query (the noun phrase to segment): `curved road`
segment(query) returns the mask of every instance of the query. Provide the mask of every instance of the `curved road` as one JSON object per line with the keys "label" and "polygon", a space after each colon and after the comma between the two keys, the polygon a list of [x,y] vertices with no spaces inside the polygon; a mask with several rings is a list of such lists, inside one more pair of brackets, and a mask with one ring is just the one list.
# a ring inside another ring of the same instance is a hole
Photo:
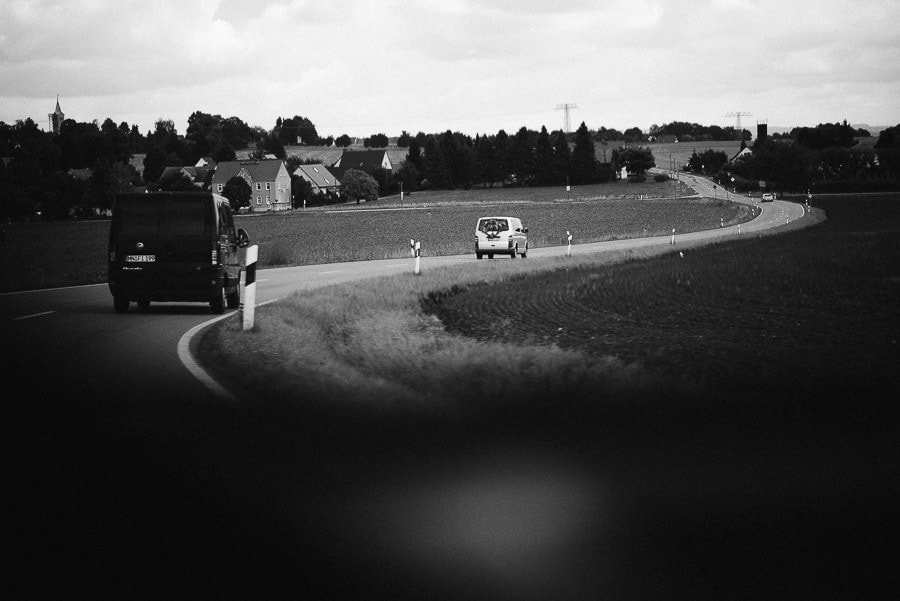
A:
{"label": "curved road", "polygon": [[[7,541],[17,541],[11,566],[17,575],[9,589],[22,587],[32,599],[59,591],[87,591],[114,596],[129,586],[168,586],[201,594],[213,585],[199,574],[212,566],[241,564],[242,553],[261,555],[261,549],[242,547],[253,537],[215,538],[231,524],[247,519],[230,514],[243,503],[219,499],[220,491],[246,490],[257,476],[242,464],[245,454],[231,448],[248,426],[237,402],[203,374],[186,351],[190,341],[186,334],[210,322],[208,307],[196,304],[155,304],[145,313],[116,314],[106,284],[0,295],[0,322],[3,328],[4,432],[14,508]],[[257,303],[264,303],[303,289],[412,270],[411,259],[265,269],[258,272]],[[762,215],[742,227],[742,234],[772,228],[803,217],[803,206],[777,201],[763,206]],[[670,236],[575,245],[572,253],[588,253],[670,243]],[[737,226],[676,236],[680,245],[737,234]],[[422,268],[476,260],[472,255],[422,258]],[[533,258],[563,255],[566,247],[530,249]],[[705,180],[691,179],[689,183],[706,196]],[[206,554],[221,548],[223,557],[211,562]],[[215,472],[228,465],[228,476]],[[172,570],[161,574],[143,569]]]}

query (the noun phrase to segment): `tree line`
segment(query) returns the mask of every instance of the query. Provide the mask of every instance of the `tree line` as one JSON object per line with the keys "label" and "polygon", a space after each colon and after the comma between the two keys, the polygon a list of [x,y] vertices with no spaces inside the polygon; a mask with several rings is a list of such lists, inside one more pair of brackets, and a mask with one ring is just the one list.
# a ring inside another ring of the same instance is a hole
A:
{"label": "tree line", "polygon": [[788,133],[756,140],[750,153],[745,153],[731,164],[724,152],[709,149],[700,153],[694,152],[686,166],[687,170],[716,177],[723,184],[746,190],[761,189],[791,192],[836,192],[897,190],[900,177],[900,125],[883,129],[874,144],[859,144],[859,138],[871,138],[869,131],[856,129],[845,122],[827,123],[811,127],[795,128]]}
{"label": "tree line", "polygon": [[437,135],[420,133],[405,140],[408,150],[407,158],[397,174],[396,183],[402,183],[407,190],[426,188],[450,189],[459,188],[504,186],[544,186],[581,185],[613,181],[617,171],[624,165],[630,173],[643,173],[655,165],[651,150],[641,147],[615,146],[599,154],[596,145],[597,135],[582,122],[578,130],[571,135],[559,130],[550,133],[544,125],[538,132],[523,127],[511,136],[501,129],[495,134],[470,136],[449,130]]}
{"label": "tree line", "polygon": [[[109,209],[116,194],[137,186],[176,187],[186,182],[159,182],[166,167],[194,165],[204,156],[218,162],[235,160],[237,151],[252,148],[251,157],[273,155],[296,167],[286,155],[289,145],[350,145],[356,141],[347,135],[321,138],[313,122],[304,116],[278,117],[272,129],[248,125],[239,118],[196,111],[190,115],[186,132],[181,136],[171,120],[159,119],[145,135],[127,122],[78,122],[67,118],[56,133],[42,131],[31,118],[0,126],[0,219],[61,219],[91,215],[97,209]],[[397,173],[378,171],[370,174],[382,195],[428,188],[583,185],[611,181],[624,166],[630,174],[640,174],[655,165],[651,150],[642,144],[673,134],[681,141],[749,139],[748,131],[675,122],[653,127],[646,133],[635,127],[621,131],[604,127],[591,131],[583,122],[575,133],[522,128],[510,135],[502,129],[495,134],[470,136],[450,130],[436,134],[402,132],[396,143],[409,154]],[[789,133],[755,144],[753,154],[732,166],[722,165],[711,173],[750,181],[767,179],[788,189],[839,181],[897,180],[897,127],[884,130],[873,150],[854,147],[855,138],[866,133],[844,124],[821,124],[815,128],[796,128]],[[367,148],[385,148],[391,142],[385,134],[379,133],[362,140]],[[143,172],[139,172],[130,162],[135,155],[143,155]],[[716,160],[705,159],[706,172],[713,168]]]}

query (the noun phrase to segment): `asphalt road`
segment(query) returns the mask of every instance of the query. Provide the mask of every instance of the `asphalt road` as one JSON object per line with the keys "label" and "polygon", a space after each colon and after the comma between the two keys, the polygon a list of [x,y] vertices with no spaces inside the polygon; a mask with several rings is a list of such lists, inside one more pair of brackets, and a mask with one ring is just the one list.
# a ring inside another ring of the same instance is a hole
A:
{"label": "asphalt road", "polygon": [[[60,594],[123,598],[240,597],[234,582],[249,583],[284,556],[279,550],[292,544],[290,537],[271,545],[241,529],[272,530],[253,493],[258,473],[246,465],[249,423],[239,400],[222,393],[191,360],[189,333],[211,320],[207,306],[196,304],[155,304],[146,312],[115,313],[106,285],[0,294],[0,322],[3,328],[3,436],[8,479],[7,500],[12,500],[4,535],[9,557],[5,589],[15,593],[12,598],[58,598]],[[297,290],[412,270],[413,259],[404,259],[259,270],[257,302],[270,302]],[[801,218],[804,210],[800,205],[777,202],[764,205],[762,215],[742,228],[742,235]],[[670,243],[669,236],[573,246],[573,254]],[[676,233],[677,245],[737,234],[737,227],[687,234]],[[422,268],[475,260],[473,255],[422,258]],[[566,247],[530,249],[530,258],[563,255]],[[247,577],[220,575],[224,565],[232,571],[244,565]]]}

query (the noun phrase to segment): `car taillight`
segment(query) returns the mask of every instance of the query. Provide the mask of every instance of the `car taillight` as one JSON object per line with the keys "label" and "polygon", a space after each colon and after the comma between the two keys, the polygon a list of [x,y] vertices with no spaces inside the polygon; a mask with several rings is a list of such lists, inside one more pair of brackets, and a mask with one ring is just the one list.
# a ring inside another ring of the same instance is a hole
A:
{"label": "car taillight", "polygon": [[214,249],[211,252],[211,264],[213,265],[217,265],[218,263],[218,250]]}

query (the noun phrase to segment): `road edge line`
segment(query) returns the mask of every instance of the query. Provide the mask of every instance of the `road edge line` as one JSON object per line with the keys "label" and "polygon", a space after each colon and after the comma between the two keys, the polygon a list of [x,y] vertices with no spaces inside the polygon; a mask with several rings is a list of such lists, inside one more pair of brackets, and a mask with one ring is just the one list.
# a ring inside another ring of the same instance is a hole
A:
{"label": "road edge line", "polygon": [[[202,367],[191,349],[193,338],[204,329],[232,316],[239,312],[235,310],[200,323],[191,328],[181,336],[177,344],[177,355],[183,366],[215,395],[228,402],[237,403],[239,399]],[[280,299],[274,299],[254,305],[260,307]]]}

